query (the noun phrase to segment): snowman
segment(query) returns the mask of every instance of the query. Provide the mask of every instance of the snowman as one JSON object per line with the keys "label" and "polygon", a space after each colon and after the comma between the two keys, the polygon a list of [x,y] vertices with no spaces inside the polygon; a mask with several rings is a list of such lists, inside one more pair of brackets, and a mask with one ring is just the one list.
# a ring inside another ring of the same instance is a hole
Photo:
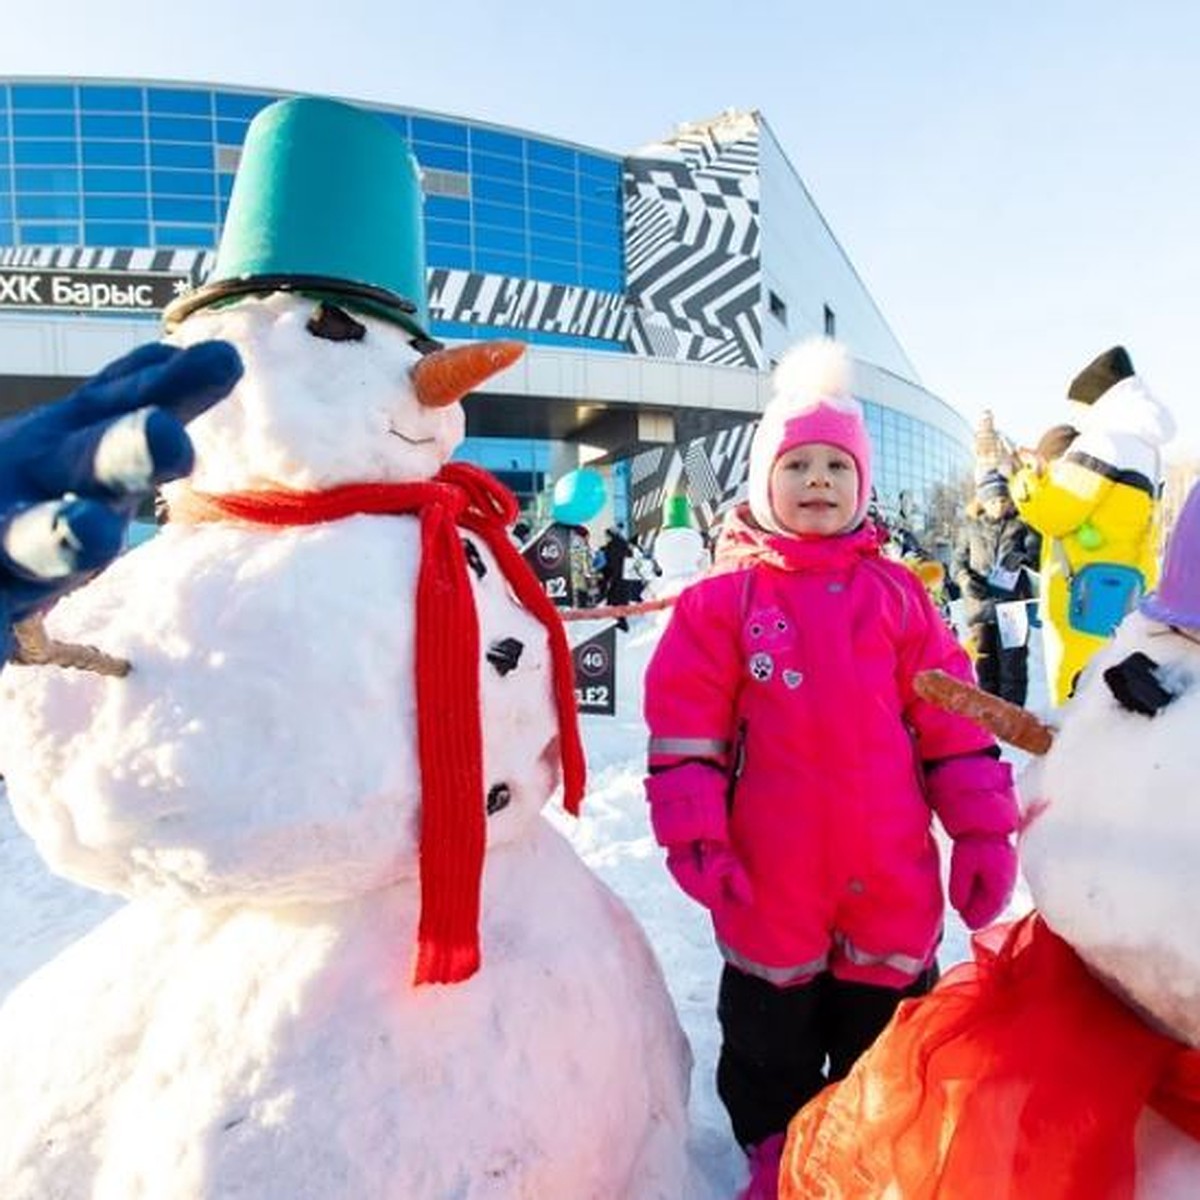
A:
{"label": "snowman", "polygon": [[168,527],[49,614],[51,634],[100,646],[133,664],[124,679],[24,666],[3,674],[0,756],[15,814],[55,872],[130,902],[18,987],[0,1011],[0,1193],[8,1200],[171,1198],[680,1200],[684,1194],[688,1051],[653,953],[631,916],[539,814],[561,781],[571,810],[584,784],[568,649],[559,623],[506,533],[517,513],[512,498],[479,469],[446,462],[465,432],[460,396],[512,362],[521,348],[509,342],[443,350],[426,335],[418,178],[406,146],[382,119],[330,101],[301,97],[267,107],[250,127],[212,280],[167,313],[176,345],[223,339],[238,347],[246,373],[229,397],[189,425],[198,463],[192,478],[170,489]]}
{"label": "snowman", "polygon": [[[1037,910],[1016,924],[987,931],[976,947],[976,962],[954,969],[923,1002],[906,1005],[849,1077],[804,1108],[791,1124],[779,1182],[781,1197],[986,1197],[991,1200],[1191,1200],[1200,1195],[1200,927],[1195,918],[1195,866],[1200,853],[1200,491],[1192,490],[1170,541],[1161,587],[1124,620],[1111,643],[1092,660],[1054,732],[995,698],[948,696],[947,701],[1038,753],[1021,776],[1024,816],[1020,857]],[[949,689],[945,679],[923,684],[930,699]]]}
{"label": "snowman", "polygon": [[683,495],[676,495],[668,498],[663,511],[663,524],[653,543],[653,555],[662,573],[654,588],[655,595],[673,595],[706,570],[710,561],[703,537],[696,527],[687,497]]}

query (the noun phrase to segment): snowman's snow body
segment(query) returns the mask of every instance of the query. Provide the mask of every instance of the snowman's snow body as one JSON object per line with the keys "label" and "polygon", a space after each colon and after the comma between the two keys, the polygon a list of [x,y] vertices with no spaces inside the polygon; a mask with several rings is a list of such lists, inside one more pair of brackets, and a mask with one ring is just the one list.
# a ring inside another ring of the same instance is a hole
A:
{"label": "snowman's snow body", "polygon": [[[52,612],[51,631],[128,657],[135,669],[122,681],[37,668],[4,673],[0,752],[14,809],[50,866],[71,879],[132,898],[125,908],[22,984],[0,1011],[0,1191],[8,1200],[250,1197],[431,1200],[515,1197],[680,1200],[684,1192],[688,1052],[656,962],[635,921],[539,815],[560,778],[547,631],[517,603],[486,544],[470,535],[481,647],[520,643],[516,664],[479,664],[488,842],[482,892],[482,971],[460,985],[413,988],[410,979],[417,920],[420,781],[413,674],[419,526],[415,516],[354,516],[323,525],[272,530],[220,522],[169,527]],[[416,403],[408,372],[419,356],[397,326],[358,314],[363,341],[327,341],[309,331],[315,301],[282,292],[209,310],[184,322],[174,340],[230,339],[248,368],[235,393],[190,426],[198,457],[191,487],[210,493],[424,479],[433,475],[463,435],[461,406],[427,409]]]}
{"label": "snowman's snow body", "polygon": [[654,558],[662,573],[652,584],[651,592],[654,597],[675,595],[704,572],[709,565],[709,558],[702,536],[697,529],[689,526],[670,526],[662,529],[656,536],[653,547]]}
{"label": "snowman's snow body", "polygon": [[[1200,1049],[1200,923],[1196,918],[1193,885],[1200,856],[1200,645],[1195,632],[1171,628],[1139,612],[1127,616],[1112,642],[1091,660],[1046,757],[1032,760],[1019,781],[1027,818],[1020,845],[1022,867],[1037,907],[1051,928],[1068,942],[1093,971],[1159,1031]],[[1200,1144],[1153,1111],[1146,1108],[1136,1130],[1138,1200],[1184,1200],[1200,1195]],[[1104,672],[1138,653],[1148,656],[1173,699],[1152,717],[1122,708],[1105,682]]]}

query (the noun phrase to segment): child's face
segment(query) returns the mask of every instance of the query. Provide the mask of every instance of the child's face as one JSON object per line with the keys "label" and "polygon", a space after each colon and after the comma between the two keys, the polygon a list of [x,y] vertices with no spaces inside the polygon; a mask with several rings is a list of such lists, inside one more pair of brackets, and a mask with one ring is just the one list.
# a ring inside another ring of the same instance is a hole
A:
{"label": "child's face", "polygon": [[990,497],[982,503],[982,507],[984,514],[993,521],[997,521],[1007,515],[1010,509],[1010,501],[1006,495]]}
{"label": "child's face", "polygon": [[772,511],[781,528],[795,534],[827,536],[842,532],[849,526],[857,508],[859,478],[855,458],[840,448],[826,443],[814,442],[796,446],[781,455],[773,464],[770,481]]}

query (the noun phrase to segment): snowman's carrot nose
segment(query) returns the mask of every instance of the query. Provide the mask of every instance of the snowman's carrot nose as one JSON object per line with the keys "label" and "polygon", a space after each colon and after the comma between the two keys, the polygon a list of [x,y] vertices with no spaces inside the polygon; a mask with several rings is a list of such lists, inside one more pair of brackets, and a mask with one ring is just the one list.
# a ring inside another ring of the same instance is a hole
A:
{"label": "snowman's carrot nose", "polygon": [[1053,743],[1054,730],[1022,707],[987,693],[940,670],[927,670],[917,674],[914,679],[914,687],[918,695],[944,709],[964,716],[989,730],[1000,740],[1035,755],[1044,755]]}
{"label": "snowman's carrot nose", "polygon": [[514,364],[524,351],[524,343],[507,340],[474,343],[455,348],[436,351],[422,358],[410,371],[418,399],[422,405],[435,408],[444,407],[456,402],[493,375]]}

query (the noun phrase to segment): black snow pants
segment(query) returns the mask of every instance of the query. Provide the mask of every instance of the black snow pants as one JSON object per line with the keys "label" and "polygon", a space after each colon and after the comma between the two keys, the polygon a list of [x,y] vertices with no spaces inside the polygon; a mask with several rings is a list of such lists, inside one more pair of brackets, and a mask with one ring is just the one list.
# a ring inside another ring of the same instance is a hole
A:
{"label": "black snow pants", "polygon": [[725,964],[721,979],[717,1009],[723,1037],[717,1069],[717,1091],[729,1114],[736,1139],[746,1150],[770,1135],[784,1132],[793,1115],[829,1082],[844,1077],[886,1025],[902,999],[926,994],[937,980],[936,963],[904,989],[847,982],[825,973],[802,985],[781,988]]}
{"label": "black snow pants", "polygon": [[1026,646],[1004,648],[1001,643],[998,624],[990,621],[972,626],[974,636],[976,657],[974,665],[979,686],[986,692],[1021,706],[1025,704],[1028,682],[1027,666],[1028,654]]}

